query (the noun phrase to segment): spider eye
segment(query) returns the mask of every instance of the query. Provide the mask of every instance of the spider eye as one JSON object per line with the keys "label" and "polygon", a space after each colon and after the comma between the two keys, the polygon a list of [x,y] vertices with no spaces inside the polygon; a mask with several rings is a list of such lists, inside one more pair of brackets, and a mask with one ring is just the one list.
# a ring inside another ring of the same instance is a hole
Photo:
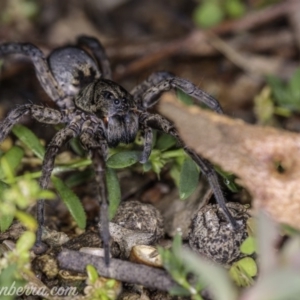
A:
{"label": "spider eye", "polygon": [[114,102],[115,105],[119,105],[120,104],[120,100],[119,99],[115,99]]}
{"label": "spider eye", "polygon": [[108,100],[110,100],[114,99],[114,97],[112,93],[107,91],[104,91],[103,93],[103,97]]}

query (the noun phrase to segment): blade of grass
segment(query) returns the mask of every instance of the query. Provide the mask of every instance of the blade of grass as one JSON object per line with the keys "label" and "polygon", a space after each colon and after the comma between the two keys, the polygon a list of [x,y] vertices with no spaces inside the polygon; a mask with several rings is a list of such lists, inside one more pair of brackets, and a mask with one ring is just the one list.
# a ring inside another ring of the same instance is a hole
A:
{"label": "blade of grass", "polygon": [[84,211],[83,207],[79,199],[75,193],[61,180],[57,177],[53,176],[51,179],[57,191],[65,204],[76,222],[78,224],[79,228],[84,229],[86,226],[86,215]]}
{"label": "blade of grass", "polygon": [[110,168],[107,168],[106,173],[106,181],[108,194],[109,202],[109,219],[111,220],[114,216],[118,208],[119,204],[121,200],[121,191],[118,178],[115,170]]}
{"label": "blade of grass", "polygon": [[43,159],[45,152],[45,150],[37,136],[30,130],[26,127],[18,124],[13,127],[12,131],[16,137],[24,143],[28,148],[32,150],[32,151],[38,158]]}
{"label": "blade of grass", "polygon": [[[24,154],[24,152],[20,147],[14,146],[8,150],[1,158],[0,171],[0,178],[8,177],[9,174],[6,174],[6,171],[7,171],[12,174],[14,174],[16,168],[19,166]],[[5,170],[4,165],[5,164],[9,169],[9,170]]]}

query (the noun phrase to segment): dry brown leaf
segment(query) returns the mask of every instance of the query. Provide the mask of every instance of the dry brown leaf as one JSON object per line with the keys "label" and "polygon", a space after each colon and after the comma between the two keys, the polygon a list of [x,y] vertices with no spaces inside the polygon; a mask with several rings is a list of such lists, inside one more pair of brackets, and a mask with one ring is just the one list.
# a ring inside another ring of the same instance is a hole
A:
{"label": "dry brown leaf", "polygon": [[[300,135],[298,134],[272,128],[252,125],[247,124],[241,120],[234,119],[195,107],[187,107],[177,101],[172,94],[165,94],[159,106],[159,111],[175,124],[183,140],[199,154],[213,163],[219,165],[226,171],[231,172],[237,175],[239,184],[247,188],[253,197],[253,208],[263,207],[276,220],[290,225],[300,229]],[[278,170],[278,163],[282,166],[284,171]]]}

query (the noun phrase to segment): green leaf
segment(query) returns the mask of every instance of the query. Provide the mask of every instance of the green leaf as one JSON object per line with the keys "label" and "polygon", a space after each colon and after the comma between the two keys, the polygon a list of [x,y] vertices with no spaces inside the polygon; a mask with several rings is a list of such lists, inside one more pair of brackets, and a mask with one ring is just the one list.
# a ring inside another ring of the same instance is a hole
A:
{"label": "green leaf", "polygon": [[151,170],[152,169],[152,165],[150,161],[149,161],[144,164],[143,165],[143,172],[147,172]]}
{"label": "green leaf", "polygon": [[117,174],[115,170],[110,168],[107,168],[106,173],[106,181],[108,194],[109,202],[109,219],[111,220],[114,216],[118,208],[119,204],[121,200],[121,191]]}
{"label": "green leaf", "polygon": [[29,251],[32,247],[34,245],[36,236],[34,232],[29,231],[25,231],[20,237],[17,242],[16,245],[16,250],[21,253],[21,252],[25,251]]}
{"label": "green leaf", "polygon": [[16,244],[16,249],[19,253],[23,252],[28,251],[32,248],[35,242],[36,238],[36,234],[33,232],[29,231],[25,231],[18,240]]}
{"label": "green leaf", "polygon": [[112,155],[109,158],[107,161],[107,166],[111,168],[124,168],[132,165],[139,161],[141,156],[141,152],[139,151],[123,151]]}
{"label": "green leaf", "polygon": [[250,257],[246,257],[234,263],[231,267],[229,271],[230,277],[235,281],[237,285],[243,287],[247,287],[253,284],[253,279],[251,278],[257,275],[257,266],[254,260]]}
{"label": "green leaf", "polygon": [[241,252],[245,254],[249,255],[253,254],[256,250],[256,245],[255,240],[253,236],[250,236],[245,239],[247,240],[244,240],[240,247]]}
{"label": "green leaf", "polygon": [[[1,157],[0,162],[0,178],[4,178],[10,174],[12,175],[17,167],[19,166],[24,154],[24,152],[20,147],[14,146],[11,148]],[[5,170],[5,166],[9,168]]]}
{"label": "green leaf", "polygon": [[14,217],[15,216],[11,215],[5,214],[6,215],[1,215],[0,220],[0,231],[3,232],[7,230],[9,228],[13,221]]}
{"label": "green leaf", "polygon": [[267,76],[266,79],[267,83],[268,83],[272,90],[272,92],[276,101],[279,105],[284,106],[288,97],[287,93],[286,92],[285,87],[282,81],[278,78],[274,76],[270,75],[271,76]]}
{"label": "green leaf", "polygon": [[208,1],[204,1],[202,4],[198,5],[194,11],[193,16],[194,22],[198,25],[202,27],[210,27],[219,23],[223,20],[224,16],[224,13],[221,7],[217,1],[214,1],[210,0]]}
{"label": "green leaf", "polygon": [[262,90],[254,99],[254,111],[259,123],[265,125],[267,125],[272,124],[273,120],[273,116],[275,112],[275,105],[273,100],[271,97],[271,89],[268,85],[262,89]]}
{"label": "green leaf", "polygon": [[179,188],[180,182],[180,177],[181,169],[179,165],[180,164],[174,163],[171,168],[170,171],[170,175],[174,181],[174,182],[178,189]]}
{"label": "green leaf", "polygon": [[170,135],[168,134],[164,134],[164,133],[160,135],[155,146],[155,148],[161,151],[164,151],[172,147],[176,144],[176,139]]}
{"label": "green leaf", "polygon": [[43,159],[45,152],[45,150],[38,138],[33,132],[24,126],[20,125],[15,125],[12,130],[12,131],[16,136],[16,137],[24,143],[28,148],[32,150],[32,151],[38,158]]}
{"label": "green leaf", "polygon": [[237,0],[226,0],[225,5],[226,12],[230,17],[235,18],[241,17],[245,12],[245,5],[241,2],[243,1]]}
{"label": "green leaf", "polygon": [[88,168],[84,170],[80,172],[80,171],[73,173],[65,180],[66,185],[70,187],[72,187],[77,186],[94,178],[94,173],[92,169],[90,168]]}
{"label": "green leaf", "polygon": [[97,280],[99,276],[98,275],[97,271],[93,265],[87,265],[86,268],[87,273],[88,277],[89,280],[91,284],[94,284]]}
{"label": "green leaf", "polygon": [[190,96],[186,94],[182,91],[181,90],[177,90],[176,93],[178,99],[182,102],[188,106],[190,106],[194,104],[194,102],[191,96]]}
{"label": "green leaf", "polygon": [[16,213],[15,214],[17,219],[31,231],[36,231],[37,227],[37,222],[35,218],[27,213],[26,213],[22,211],[16,211]]}
{"label": "green leaf", "polygon": [[8,184],[0,180],[0,196],[2,192],[6,189],[10,187]]}
{"label": "green leaf", "polygon": [[196,188],[198,184],[199,178],[199,172],[197,166],[194,161],[190,158],[186,158],[183,164],[180,175],[179,190],[180,195],[180,199],[184,200],[192,194]]}
{"label": "green leaf", "polygon": [[79,156],[84,156],[85,154],[86,153],[81,144],[78,137],[74,138],[72,138],[69,142],[70,145],[74,152]]}
{"label": "green leaf", "polygon": [[61,180],[53,175],[52,180],[52,181],[57,191],[65,204],[76,222],[78,224],[79,228],[84,229],[86,226],[86,215],[84,211],[83,207],[79,199],[75,193]]}
{"label": "green leaf", "polygon": [[249,276],[253,277],[257,275],[257,266],[254,260],[250,257],[244,257],[236,263],[239,267],[240,268],[244,270]]}
{"label": "green leaf", "polygon": [[296,71],[293,76],[290,80],[286,85],[278,78],[273,76],[268,76],[267,79],[268,84],[271,86],[274,99],[279,106],[290,110],[291,111],[300,111],[300,103],[299,99],[300,95],[300,88],[297,86],[299,81],[300,73],[300,72]]}
{"label": "green leaf", "polygon": [[236,176],[231,173],[226,172],[219,167],[218,166],[214,166],[215,170],[222,176],[224,183],[232,192],[238,192],[239,190],[238,186],[234,183]]}
{"label": "green leaf", "polygon": [[172,248],[172,252],[175,254],[173,255],[179,256],[181,254],[182,244],[182,240],[181,235],[177,233],[174,237],[173,239]]}

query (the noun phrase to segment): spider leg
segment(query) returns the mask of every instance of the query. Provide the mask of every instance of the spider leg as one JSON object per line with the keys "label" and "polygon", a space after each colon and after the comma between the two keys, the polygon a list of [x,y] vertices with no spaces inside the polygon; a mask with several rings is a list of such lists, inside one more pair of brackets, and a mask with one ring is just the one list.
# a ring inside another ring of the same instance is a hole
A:
{"label": "spider leg", "polygon": [[33,118],[42,123],[52,124],[56,124],[63,123],[65,118],[62,113],[57,110],[45,107],[32,104],[26,104],[18,107],[10,112],[6,118],[0,123],[1,124],[0,129],[1,127],[0,134],[0,142],[5,139],[5,138],[15,124],[24,116],[28,114],[31,114]]}
{"label": "spider leg", "polygon": [[143,164],[147,162],[151,153],[152,149],[153,139],[153,133],[152,128],[151,128],[147,126],[148,127],[146,127],[142,129],[144,136],[144,145],[142,155],[139,162]]}
{"label": "spider leg", "polygon": [[131,93],[134,97],[135,101],[140,104],[143,109],[145,110],[150,107],[157,103],[162,93],[168,91],[172,89],[178,89],[195,99],[198,103],[202,103],[206,105],[213,110],[217,112],[222,114],[223,111],[218,101],[214,98],[202,90],[189,81],[185,79],[173,76],[173,75],[167,72],[156,72],[149,76],[150,77],[133,89]]}
{"label": "spider leg", "polygon": [[171,79],[174,77],[171,73],[163,71],[159,72],[156,72],[152,74],[145,80],[133,88],[130,93],[133,95],[135,102],[139,103],[143,106],[142,101],[143,103],[143,96],[146,91],[150,88],[158,84],[162,81],[166,80]]}
{"label": "spider leg", "polygon": [[108,59],[104,48],[100,42],[97,39],[83,35],[78,37],[77,42],[79,46],[84,46],[90,49],[93,55],[96,59],[102,71],[102,77],[106,79],[112,79],[112,71],[110,65],[110,63]]}
{"label": "spider leg", "polygon": [[140,123],[144,125],[164,132],[169,134],[175,138],[179,144],[184,150],[195,162],[200,168],[205,175],[210,185],[215,196],[217,202],[223,211],[228,221],[232,226],[233,228],[237,228],[238,226],[235,219],[231,215],[225,204],[226,201],[219,183],[217,174],[210,162],[196,154],[193,150],[186,146],[180,137],[178,131],[174,127],[168,120],[157,114],[150,114],[146,112],[142,112],[140,116]]}
{"label": "spider leg", "polygon": [[28,56],[34,64],[35,70],[37,77],[41,84],[43,88],[52,100],[57,103],[61,99],[65,97],[65,95],[63,91],[53,76],[50,70],[46,59],[42,51],[35,46],[29,43],[7,43],[0,45],[0,57],[5,55],[12,54],[22,54]]}
{"label": "spider leg", "polygon": [[94,130],[90,127],[84,132],[80,136],[80,140],[84,147],[90,152],[93,165],[95,173],[95,178],[97,186],[97,193],[98,199],[100,206],[100,235],[103,243],[105,264],[109,267],[109,259],[110,251],[109,247],[110,235],[109,231],[108,206],[109,206],[108,199],[105,174],[106,172],[105,158],[103,154],[104,152],[106,156],[108,149],[107,144],[103,138],[101,142],[98,136],[98,142],[94,138]]}
{"label": "spider leg", "polygon": [[[48,186],[51,174],[54,167],[55,158],[59,150],[62,146],[64,144],[69,140],[77,135],[80,129],[78,124],[76,124],[77,119],[75,118],[69,125],[62,130],[58,131],[51,141],[47,148],[43,162],[42,169],[42,174],[39,180],[40,187],[45,190]],[[42,228],[44,224],[44,200],[39,200],[37,204],[37,218],[38,222],[37,239],[35,244],[35,248],[34,250],[36,254],[43,253],[45,249],[45,245],[42,242]]]}

